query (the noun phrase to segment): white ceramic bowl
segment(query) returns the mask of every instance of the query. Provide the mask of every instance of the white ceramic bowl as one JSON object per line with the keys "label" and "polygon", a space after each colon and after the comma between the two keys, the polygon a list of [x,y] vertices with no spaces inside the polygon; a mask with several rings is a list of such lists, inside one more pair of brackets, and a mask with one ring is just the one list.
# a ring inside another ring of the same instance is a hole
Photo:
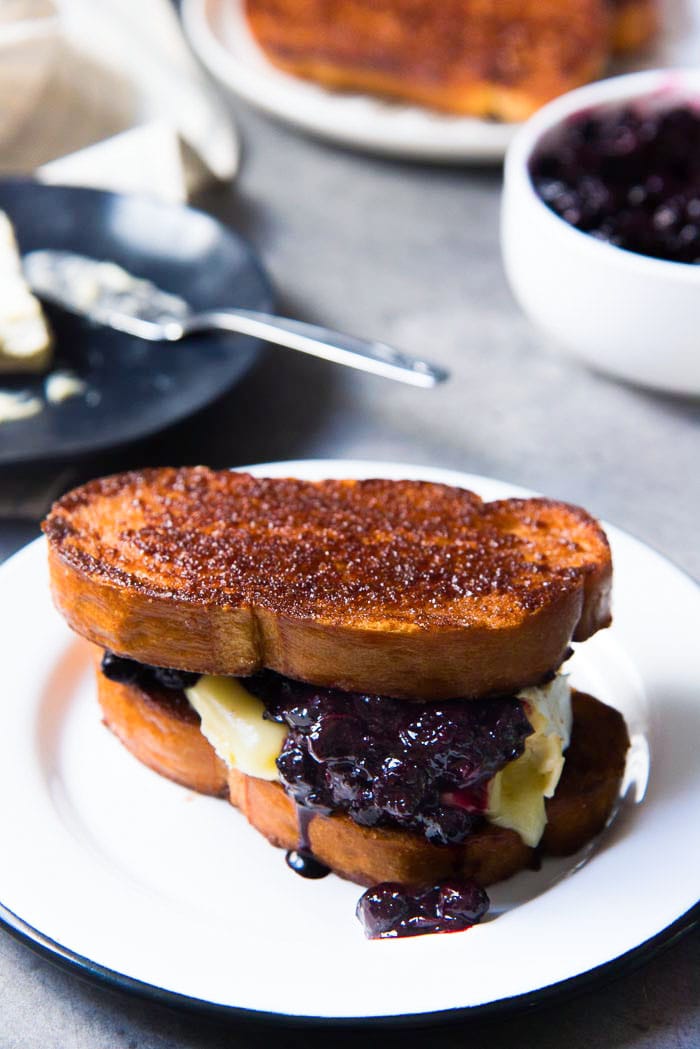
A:
{"label": "white ceramic bowl", "polygon": [[597,82],[567,94],[546,106],[525,123],[514,139],[506,156],[502,224],[502,248],[507,275],[522,309],[563,349],[581,358],[594,367],[637,384],[674,393],[700,396],[700,266],[654,259],[614,247],[572,227],[550,210],[535,193],[529,174],[529,161],[543,137],[573,113],[651,95],[654,104],[665,106],[690,98],[700,101],[700,70],[661,70],[628,75]]}

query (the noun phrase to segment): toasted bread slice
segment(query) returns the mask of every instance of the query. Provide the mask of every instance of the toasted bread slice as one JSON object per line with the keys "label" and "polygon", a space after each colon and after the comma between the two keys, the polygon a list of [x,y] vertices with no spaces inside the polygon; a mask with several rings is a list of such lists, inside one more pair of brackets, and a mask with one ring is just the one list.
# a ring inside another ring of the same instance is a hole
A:
{"label": "toasted bread slice", "polygon": [[[386,881],[418,885],[453,876],[470,877],[484,887],[504,879],[533,864],[536,851],[524,844],[516,832],[488,825],[459,846],[437,846],[412,833],[397,830],[361,827],[345,815],[313,816],[306,830],[314,856],[340,876],[367,886]],[[618,712],[587,695],[573,694],[574,728],[562,775],[554,798],[546,802],[548,824],[537,851],[544,855],[570,855],[582,847],[604,827],[618,796],[629,742],[623,718]],[[295,806],[279,784],[248,777],[235,770],[229,770],[230,801],[244,813],[251,824],[277,846],[288,850],[299,847],[299,830]]]}
{"label": "toasted bread slice", "polygon": [[612,45],[614,50],[620,54],[632,54],[644,49],[652,42],[658,33],[659,25],[659,0],[612,0],[611,10],[612,22]]}
{"label": "toasted bread slice", "polygon": [[146,689],[109,680],[97,669],[98,696],[104,723],[141,762],[160,774],[194,791],[225,798],[228,794],[227,769],[200,730],[200,719],[183,694],[166,690]]}
{"label": "toasted bread slice", "polygon": [[352,691],[425,699],[504,693],[538,682],[560,664],[571,639],[582,640],[610,621],[611,557],[606,537],[596,522],[580,508],[542,499],[516,499],[484,503],[473,493],[442,485],[404,481],[308,481],[263,478],[199,468],[145,470],[93,481],[67,494],[55,505],[45,523],[53,599],[73,629],[96,644],[143,663],[213,674],[246,675],[264,667],[310,683]]}
{"label": "toasted bread slice", "polygon": [[411,0],[304,0],[245,0],[249,28],[270,61],[291,74],[315,80],[327,87],[384,95],[450,112],[511,121],[523,120],[546,101],[599,75],[607,59],[609,43],[609,16],[606,0],[442,0],[438,3]]}
{"label": "toasted bread slice", "polygon": [[206,673],[247,674],[264,667],[323,686],[424,699],[501,692],[535,683],[559,663],[571,637],[581,640],[609,622],[611,566],[608,544],[598,525],[583,510],[547,500],[510,500],[488,503],[463,490],[418,482],[354,481],[306,482],[193,469],[144,471],[92,482],[59,500],[46,522],[54,599],[72,627],[92,641],[138,661]]}
{"label": "toasted bread slice", "polygon": [[[433,846],[416,834],[398,830],[361,827],[345,815],[313,816],[307,829],[315,857],[342,876],[368,886],[385,880],[417,885],[456,875],[472,877],[485,886],[508,877],[533,863],[536,855],[515,832],[489,825],[475,833],[462,846]],[[573,693],[574,728],[561,779],[554,797],[546,802],[548,822],[539,850],[544,854],[567,855],[577,851],[603,828],[617,799],[629,743],[623,719],[618,712],[587,695]],[[196,716],[185,714],[180,698],[152,697],[136,686],[116,684],[99,673],[99,698],[105,721],[131,752],[155,770],[195,790],[219,794],[228,771],[198,729]],[[278,783],[260,780],[229,769],[230,801],[243,812],[252,825],[278,847],[295,850],[299,843],[299,826],[295,805]]]}

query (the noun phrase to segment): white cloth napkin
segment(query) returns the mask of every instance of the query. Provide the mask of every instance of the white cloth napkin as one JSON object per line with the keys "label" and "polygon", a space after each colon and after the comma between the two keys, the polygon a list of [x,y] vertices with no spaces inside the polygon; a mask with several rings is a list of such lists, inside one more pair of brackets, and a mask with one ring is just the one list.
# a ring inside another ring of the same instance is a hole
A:
{"label": "white cloth napkin", "polygon": [[0,5],[0,173],[34,173],[48,181],[152,193],[173,200],[183,200],[196,188],[210,180],[228,181],[235,176],[239,157],[238,139],[229,114],[189,52],[170,0],[1,0]]}

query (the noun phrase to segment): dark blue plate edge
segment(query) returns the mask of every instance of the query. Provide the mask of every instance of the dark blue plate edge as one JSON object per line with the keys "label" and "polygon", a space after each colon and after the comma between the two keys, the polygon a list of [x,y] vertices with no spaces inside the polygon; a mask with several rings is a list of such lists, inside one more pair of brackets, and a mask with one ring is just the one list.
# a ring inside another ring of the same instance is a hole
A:
{"label": "dark blue plate edge", "polygon": [[0,926],[26,947],[56,966],[86,981],[99,984],[111,991],[124,992],[160,1005],[223,1019],[238,1019],[263,1025],[318,1028],[339,1027],[385,1028],[409,1026],[413,1028],[465,1020],[474,1020],[533,1010],[553,1002],[575,997],[604,983],[635,971],[644,963],[671,947],[686,934],[700,924],[700,901],[661,932],[620,956],[583,973],[532,992],[476,1006],[448,1009],[430,1013],[404,1014],[370,1017],[332,1017],[300,1016],[251,1009],[214,1003],[157,987],[110,969],[63,946],[33,927],[0,903]]}

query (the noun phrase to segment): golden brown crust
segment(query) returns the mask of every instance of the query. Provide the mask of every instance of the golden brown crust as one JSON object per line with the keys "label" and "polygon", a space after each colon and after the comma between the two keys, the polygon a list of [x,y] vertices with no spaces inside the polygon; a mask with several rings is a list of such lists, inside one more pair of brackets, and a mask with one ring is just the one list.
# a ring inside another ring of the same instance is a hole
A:
{"label": "golden brown crust", "polygon": [[658,0],[612,0],[612,46],[615,51],[621,54],[635,53],[647,47],[659,33],[659,7]]}
{"label": "golden brown crust", "polygon": [[[460,847],[446,847],[432,845],[417,835],[392,829],[361,827],[345,815],[313,816],[307,829],[314,856],[340,876],[363,885],[371,885],[386,881],[414,884],[426,883],[455,875],[471,877],[485,886],[509,877],[529,864],[534,854],[514,832],[489,825],[473,835]],[[288,850],[299,847],[299,829],[294,804],[279,784],[252,778],[232,769],[229,773],[230,801],[244,813],[250,823],[275,846]]]}
{"label": "golden brown crust", "polygon": [[[485,886],[506,878],[533,863],[535,851],[524,845],[515,832],[488,825],[459,847],[432,846],[418,835],[394,830],[361,827],[345,816],[313,816],[307,829],[315,856],[343,877],[367,885],[389,880],[416,884],[454,875],[472,877]],[[589,696],[573,694],[574,729],[561,780],[554,798],[547,802],[548,823],[540,849],[544,854],[563,855],[574,853],[603,828],[617,798],[629,742],[622,715]],[[160,727],[158,751],[143,744],[142,733],[151,734],[152,712],[139,689],[115,684],[99,675],[102,710],[110,710],[109,725],[135,755],[155,769],[195,789],[209,776],[213,765],[226,781],[226,769],[196,728],[203,745],[196,751],[189,746],[186,766],[177,751],[181,729],[178,716],[163,703],[158,712]],[[278,783],[256,779],[231,769],[227,775],[231,802],[243,812],[253,826],[278,847],[291,850],[300,844],[296,807]],[[176,723],[171,731],[168,725],[169,718]],[[179,776],[171,775],[177,763]]]}
{"label": "golden brown crust", "polygon": [[145,470],[94,481],[62,497],[45,521],[53,599],[72,627],[94,643],[137,661],[205,673],[246,675],[264,667],[316,684],[407,698],[441,698],[510,691],[537,682],[560,663],[570,639],[581,640],[610,622],[611,559],[606,537],[596,522],[580,508],[540,498],[482,502],[475,494],[448,486],[406,481],[329,481],[314,483],[290,479],[265,479],[201,468]]}
{"label": "golden brown crust", "polygon": [[126,685],[108,680],[98,669],[97,677],[99,701],[105,725],[115,734],[137,759],[160,774],[196,792],[224,797],[228,794],[226,768],[200,730],[200,719],[182,694],[152,690],[147,691],[134,685]]}
{"label": "golden brown crust", "polygon": [[246,13],[252,33],[270,61],[290,73],[318,81],[328,87],[362,91],[399,98],[450,112],[515,121],[522,120],[550,99],[599,75],[608,56],[609,14],[605,0],[440,0],[439,5],[421,0],[309,0],[246,0]]}

